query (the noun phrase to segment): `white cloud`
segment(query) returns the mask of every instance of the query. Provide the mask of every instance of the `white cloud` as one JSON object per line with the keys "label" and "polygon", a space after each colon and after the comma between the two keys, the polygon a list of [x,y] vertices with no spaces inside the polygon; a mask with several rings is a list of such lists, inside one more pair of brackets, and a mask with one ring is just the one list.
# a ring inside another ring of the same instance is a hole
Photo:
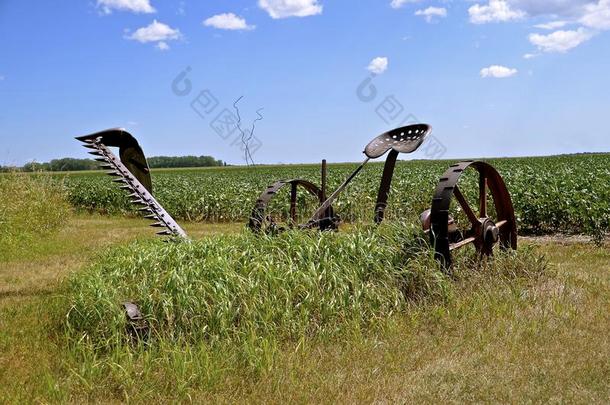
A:
{"label": "white cloud", "polygon": [[592,3],[587,5],[585,8],[584,14],[579,21],[584,25],[591,28],[601,30],[610,30],[610,0],[599,0],[598,4]]}
{"label": "white cloud", "polygon": [[445,8],[433,7],[429,7],[423,10],[417,10],[415,13],[416,16],[421,16],[425,17],[426,21],[429,23],[433,22],[437,18],[443,18],[447,16],[447,9]]}
{"label": "white cloud", "polygon": [[529,41],[541,51],[548,53],[564,53],[591,39],[601,31],[610,30],[610,0],[540,0],[536,1],[530,0],[510,0],[514,2],[523,3],[524,8],[531,8],[532,15],[538,15],[542,14],[555,16],[564,16],[564,20],[535,25],[535,28],[551,30],[555,30],[570,24],[583,24],[578,29],[568,30],[558,30],[546,35],[535,33],[529,34]]}
{"label": "white cloud", "polygon": [[390,4],[391,7],[395,9],[397,9],[402,8],[405,4],[412,3],[416,3],[420,1],[421,0],[392,0]]}
{"label": "white cloud", "polygon": [[490,0],[487,5],[483,5],[475,4],[469,8],[470,21],[475,24],[482,24],[494,22],[505,22],[522,19],[526,16],[525,12],[521,10],[512,8],[506,0]]}
{"label": "white cloud", "polygon": [[[469,8],[470,22],[477,24],[496,22],[516,21],[529,17],[546,17],[547,22],[534,25],[535,28],[552,31],[548,35],[537,33],[529,34],[529,41],[537,47],[539,51],[547,53],[564,53],[591,39],[602,31],[610,30],[610,0],[488,0],[486,4],[475,4]],[[540,54],[530,53],[523,56],[528,59]],[[579,25],[578,28],[571,29],[563,28],[570,25]]]}
{"label": "white cloud", "polygon": [[592,38],[595,34],[581,27],[577,30],[557,31],[547,35],[535,34],[529,34],[529,41],[541,51],[549,53],[564,53],[574,48]]}
{"label": "white cloud", "polygon": [[582,14],[583,6],[592,2],[594,0],[505,0],[512,8],[524,11],[526,13],[531,16],[549,15],[574,18],[581,14]]}
{"label": "white cloud", "polygon": [[[519,10],[523,12],[528,16],[546,16],[557,20],[561,20],[569,22],[575,22],[587,13],[587,9],[600,12],[604,7],[603,3],[609,0],[502,0],[513,10]],[[562,27],[556,26],[550,29],[556,29]]]}
{"label": "white cloud", "polygon": [[273,19],[278,19],[292,17],[303,17],[321,14],[323,10],[323,6],[316,0],[259,0],[258,3],[259,7],[266,11]]}
{"label": "white cloud", "polygon": [[149,0],[97,0],[97,7],[101,8],[102,12],[106,14],[111,14],[112,10],[129,11],[136,13],[153,13],[156,11],[151,5]]}
{"label": "white cloud", "polygon": [[480,71],[480,76],[483,78],[507,78],[516,75],[519,71],[516,69],[510,68],[498,65],[493,65],[488,67],[484,68]]}
{"label": "white cloud", "polygon": [[138,29],[132,34],[126,37],[129,39],[137,41],[142,43],[157,42],[156,46],[161,50],[168,50],[169,46],[165,41],[181,39],[181,34],[178,29],[174,29],[167,25],[154,20],[150,25]]}
{"label": "white cloud", "polygon": [[222,14],[215,15],[203,21],[203,25],[219,29],[230,30],[251,30],[256,27],[252,25],[248,25],[245,19],[238,16],[232,13],[224,13]]}
{"label": "white cloud", "polygon": [[539,56],[539,54],[537,54],[527,53],[523,55],[523,58],[526,59],[531,59],[535,58]]}
{"label": "white cloud", "polygon": [[536,28],[548,30],[552,30],[556,29],[561,28],[568,24],[568,22],[564,21],[552,21],[554,22],[550,22],[542,24],[538,24],[534,26]]}
{"label": "white cloud", "polygon": [[156,44],[156,46],[157,48],[162,51],[165,51],[170,49],[169,45],[166,42],[162,41],[161,41]]}
{"label": "white cloud", "polygon": [[385,72],[387,70],[388,66],[388,58],[386,57],[375,57],[369,64],[367,68],[369,71],[375,74],[381,74]]}

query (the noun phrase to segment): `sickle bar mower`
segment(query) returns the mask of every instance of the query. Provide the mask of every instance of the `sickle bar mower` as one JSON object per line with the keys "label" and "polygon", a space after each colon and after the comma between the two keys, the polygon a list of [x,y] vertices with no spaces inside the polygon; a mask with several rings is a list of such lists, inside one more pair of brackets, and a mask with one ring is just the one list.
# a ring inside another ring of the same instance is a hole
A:
{"label": "sickle bar mower", "polygon": [[[473,245],[480,257],[493,254],[494,246],[499,244],[502,249],[517,249],[517,231],[514,211],[510,195],[500,174],[490,164],[479,161],[466,161],[452,165],[440,179],[432,201],[431,208],[421,215],[423,230],[428,236],[438,259],[446,268],[452,265],[452,252],[468,245]],[[369,160],[378,158],[388,154],[377,195],[373,222],[380,224],[383,220],[397,158],[400,153],[412,153],[422,145],[432,128],[424,123],[394,129],[376,137],[364,148],[365,159],[358,167],[330,196],[326,197],[326,161],[322,162],[322,178],[320,187],[309,181],[301,179],[280,180],[269,186],[258,198],[248,222],[249,228],[256,233],[276,233],[288,228],[330,230],[338,230],[339,220],[333,209],[332,204],[360,172]],[[156,221],[150,226],[164,228],[157,234],[188,240],[186,233],[153,197],[150,171],[143,152],[136,139],[124,129],[111,129],[89,135],[77,137],[90,151],[120,186],[130,193],[131,203],[138,204],[145,217]],[[477,210],[473,210],[457,183],[467,169],[473,169],[479,173],[479,194]],[[286,224],[280,224],[268,213],[270,201],[285,187],[290,188],[289,217]],[[298,194],[303,191],[315,198],[320,205],[304,224],[297,224],[297,208]],[[457,222],[450,214],[450,208],[454,199],[467,218],[469,223],[466,229],[460,229]],[[113,154],[109,147],[118,147],[120,159]]]}
{"label": "sickle bar mower", "polygon": [[[149,168],[142,150],[135,138],[123,129],[111,129],[108,130],[76,138],[82,142],[86,148],[93,150],[88,153],[96,156],[95,160],[101,162],[101,168],[108,169],[107,174],[116,177],[113,181],[121,184],[120,188],[126,190],[129,194],[130,202],[139,206],[139,210],[145,214],[145,218],[155,221],[151,226],[163,229],[156,234],[182,238],[186,238],[186,233],[155,199],[152,194],[152,184]],[[109,146],[119,147],[120,160],[110,151]]]}

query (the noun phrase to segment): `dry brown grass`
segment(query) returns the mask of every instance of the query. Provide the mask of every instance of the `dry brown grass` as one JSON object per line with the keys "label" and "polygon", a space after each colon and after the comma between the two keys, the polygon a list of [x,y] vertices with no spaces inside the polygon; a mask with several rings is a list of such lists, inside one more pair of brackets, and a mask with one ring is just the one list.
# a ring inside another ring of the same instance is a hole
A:
{"label": "dry brown grass", "polygon": [[610,251],[577,244],[565,246],[545,245],[539,248],[546,252],[555,271],[553,275],[533,285],[516,289],[498,284],[491,289],[475,291],[468,289],[447,307],[428,307],[415,310],[410,319],[398,318],[381,333],[338,345],[319,344],[302,349],[287,348],[273,370],[255,384],[237,377],[228,379],[216,394],[194,395],[197,400],[282,403],[441,403],[449,402],[524,403],[607,403],[610,398],[610,268]]}

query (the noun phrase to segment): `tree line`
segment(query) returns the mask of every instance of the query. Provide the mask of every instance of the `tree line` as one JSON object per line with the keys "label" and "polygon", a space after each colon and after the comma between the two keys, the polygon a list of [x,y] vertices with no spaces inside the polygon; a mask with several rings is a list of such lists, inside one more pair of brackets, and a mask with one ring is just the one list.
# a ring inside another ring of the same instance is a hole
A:
{"label": "tree line", "polygon": [[[30,162],[21,167],[9,166],[0,166],[0,172],[19,171],[27,172],[44,171],[72,171],[95,170],[99,170],[99,163],[92,159],[61,158],[42,163],[36,162]],[[211,156],[179,156],[175,157],[167,156],[156,156],[148,159],[148,163],[151,168],[178,168],[207,167],[222,166],[227,164],[221,160],[217,160]]]}
{"label": "tree line", "polygon": [[148,163],[151,168],[177,168],[200,167],[207,167],[222,166],[226,164],[221,160],[217,160],[211,156],[182,156],[178,157],[162,156],[155,156],[147,159]]}

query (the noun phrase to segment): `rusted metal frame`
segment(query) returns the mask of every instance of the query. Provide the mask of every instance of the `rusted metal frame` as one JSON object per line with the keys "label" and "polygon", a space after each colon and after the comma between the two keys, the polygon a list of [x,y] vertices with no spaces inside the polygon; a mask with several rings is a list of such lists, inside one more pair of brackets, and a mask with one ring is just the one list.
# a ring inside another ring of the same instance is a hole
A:
{"label": "rusted metal frame", "polygon": [[[503,179],[497,170],[490,165],[484,162],[476,162],[476,166],[479,171],[484,171],[487,182],[487,187],[491,196],[496,212],[496,225],[500,231],[500,247],[503,249],[511,249],[516,250],[518,245],[517,225],[512,200],[509,192]],[[502,223],[502,226],[497,225]],[[506,223],[501,222],[506,221]]]}
{"label": "rusted metal frame", "polygon": [[313,227],[320,222],[323,218],[324,213],[326,212],[339,195],[359,173],[366,164],[371,159],[367,157],[356,169],[331,195],[324,202],[315,212],[311,217],[307,223],[302,227],[309,228]]}
{"label": "rusted metal frame", "polygon": [[457,243],[450,244],[450,251],[452,251],[458,249],[471,243],[475,242],[476,238],[474,237],[469,237]]}
{"label": "rusted metal frame", "polygon": [[431,224],[430,231],[430,241],[435,250],[435,257],[447,268],[451,266],[451,252],[448,232],[449,210],[452,197],[454,193],[454,188],[463,171],[469,166],[470,162],[462,162],[453,165],[446,171],[440,179],[434,194],[432,202],[430,220]]}
{"label": "rusted metal frame", "polygon": [[477,226],[479,223],[479,219],[473,211],[457,184],[456,184],[453,191],[454,195],[473,226]]}
{"label": "rusted metal frame", "polygon": [[262,226],[265,220],[265,214],[267,206],[270,201],[280,188],[286,185],[289,181],[280,180],[267,187],[267,189],[261,194],[257,200],[254,208],[250,216],[248,226],[252,231],[259,232],[262,228]]}
{"label": "rusted metal frame", "polygon": [[291,182],[290,201],[290,226],[292,227],[296,225],[296,212],[298,184],[294,181],[292,184]]}
{"label": "rusted metal frame", "polygon": [[[278,192],[282,188],[289,184],[291,186],[291,204],[292,204],[292,195],[298,195],[298,187],[302,187],[310,194],[316,197],[318,200],[321,199],[321,190],[314,184],[308,181],[300,179],[294,179],[290,180],[281,180],[276,182],[271,185],[260,195],[250,216],[248,226],[252,231],[257,233],[263,230],[263,225],[266,220],[266,212],[268,205]],[[324,220],[317,224],[322,230],[332,228],[331,221]],[[333,218],[333,214],[332,207],[329,207],[325,215],[329,219]],[[290,217],[296,221],[296,196],[295,199],[295,215]],[[292,193],[296,189],[296,194]]]}
{"label": "rusted metal frame", "polygon": [[487,179],[484,173],[480,173],[479,180],[479,218],[487,218]]}
{"label": "rusted metal frame", "polygon": [[[473,242],[479,252],[490,254],[493,245],[484,239],[484,233],[494,229],[493,223],[486,217],[477,218],[470,208],[470,214],[465,207],[471,208],[457,186],[458,181],[466,169],[471,167],[479,172],[479,193],[485,195],[485,204],[483,204],[483,196],[479,195],[479,208],[482,213],[487,214],[487,204],[486,200],[487,190],[491,193],[496,210],[498,222],[494,225],[499,232],[499,240],[502,248],[517,248],[517,241],[516,222],[511,199],[504,182],[499,173],[490,165],[484,162],[466,161],[452,165],[441,178],[433,197],[431,213],[431,230],[430,234],[431,242],[435,248],[436,257],[447,267],[451,265],[451,251]],[[471,221],[477,220],[478,225],[472,228],[468,237],[462,241],[453,244],[449,242],[448,225],[449,211],[451,199],[454,195]]]}
{"label": "rusted metal frame", "polygon": [[[386,168],[389,174],[383,178],[388,184],[381,185],[378,197],[378,204],[384,203],[383,199],[385,198],[387,203],[387,193],[389,192],[391,180],[396,159],[399,153],[410,153],[418,149],[422,144],[427,136],[431,131],[431,127],[426,124],[416,124],[394,129],[380,135],[375,138],[366,146],[364,151],[366,158],[344,182],[341,186],[333,192],[331,196],[326,199],[311,217],[309,221],[303,227],[310,228],[320,221],[323,214],[332,204],[340,194],[358,174],[370,159],[379,158],[390,150],[390,155],[386,161]],[[376,204],[376,212],[375,216],[377,224],[382,221],[385,207],[378,212],[379,205]],[[386,194],[385,197],[381,194]]]}
{"label": "rusted metal frame", "polygon": [[[300,225],[300,229],[310,229],[315,227],[336,229],[336,222],[332,210],[332,204],[340,194],[358,174],[370,159],[378,158],[391,151],[386,163],[378,197],[375,216],[377,224],[382,221],[389,191],[395,163],[398,153],[410,153],[418,149],[423,143],[432,130],[428,124],[415,124],[394,129],[375,137],[365,148],[364,153],[367,157],[345,181],[332,193],[330,197],[326,198],[326,160],[322,161],[321,174],[320,205],[306,224]],[[265,219],[264,213],[269,198],[268,192],[264,192],[256,203],[249,222],[249,227],[255,231],[260,230]],[[291,197],[291,218],[294,218],[294,208],[293,197]],[[286,182],[278,182],[280,188]]]}
{"label": "rusted metal frame", "polygon": [[[140,182],[151,194],[153,193],[151,176],[149,167],[142,149],[135,137],[123,128],[114,128],[83,136],[77,137],[76,139],[85,143],[85,146],[92,141],[100,139],[102,144],[108,147],[119,147],[119,155],[121,162]],[[95,151],[89,153],[95,155]]]}
{"label": "rusted metal frame", "polygon": [[391,150],[386,160],[378,192],[375,208],[374,222],[379,225],[383,220],[388,198],[390,191],[395,167],[399,151]]}
{"label": "rusted metal frame", "polygon": [[320,194],[320,199],[319,201],[321,205],[326,199],[327,185],[327,163],[326,159],[323,159],[321,165],[321,173]]}

